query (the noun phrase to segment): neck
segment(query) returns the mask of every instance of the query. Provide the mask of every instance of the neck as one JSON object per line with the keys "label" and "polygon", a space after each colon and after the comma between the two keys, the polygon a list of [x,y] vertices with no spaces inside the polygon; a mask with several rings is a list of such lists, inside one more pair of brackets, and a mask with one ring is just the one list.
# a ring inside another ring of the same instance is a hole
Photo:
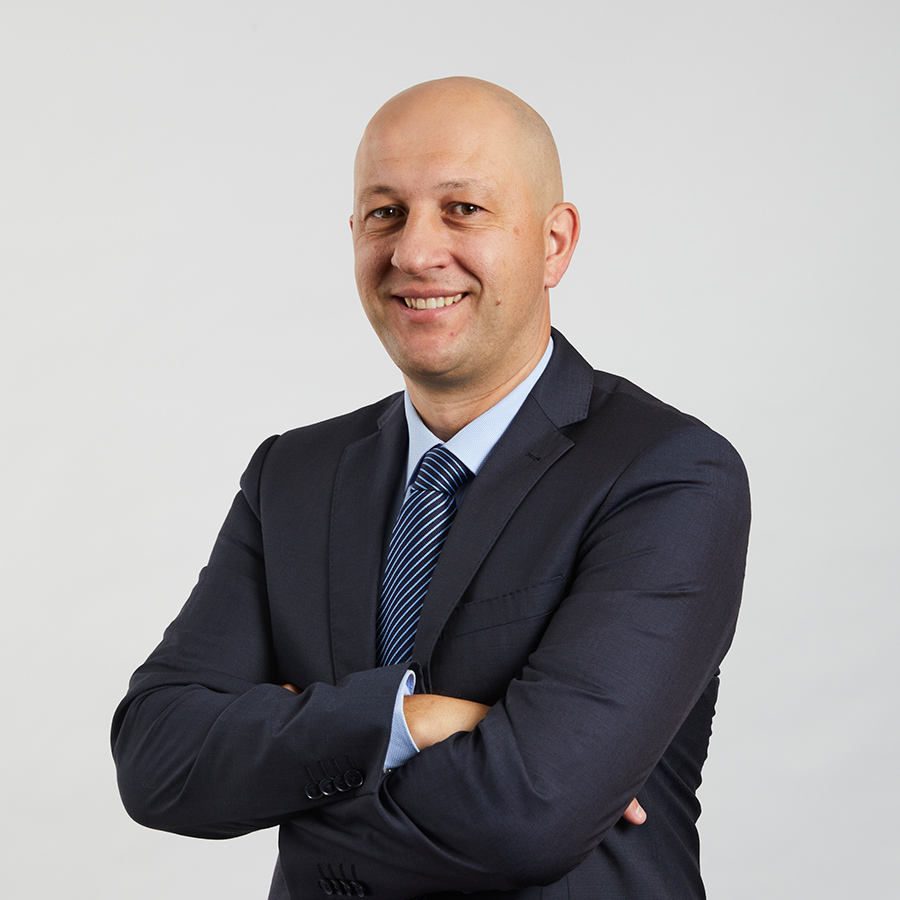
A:
{"label": "neck", "polygon": [[517,368],[499,382],[491,385],[455,385],[449,386],[418,382],[403,376],[413,405],[424,423],[436,437],[445,442],[501,400],[529,376],[548,347],[549,331],[532,354]]}

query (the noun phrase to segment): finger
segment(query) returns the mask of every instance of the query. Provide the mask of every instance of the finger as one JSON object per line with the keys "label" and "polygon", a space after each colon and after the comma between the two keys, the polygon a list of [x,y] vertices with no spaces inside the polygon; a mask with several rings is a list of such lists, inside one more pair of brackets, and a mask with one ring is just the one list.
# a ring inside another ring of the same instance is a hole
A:
{"label": "finger", "polygon": [[635,797],[623,813],[623,818],[627,821],[633,824],[639,825],[645,822],[647,817],[646,813]]}
{"label": "finger", "polygon": [[300,692],[298,688],[292,684],[288,683],[289,684],[283,684],[282,687],[290,691],[295,694],[299,694]]}

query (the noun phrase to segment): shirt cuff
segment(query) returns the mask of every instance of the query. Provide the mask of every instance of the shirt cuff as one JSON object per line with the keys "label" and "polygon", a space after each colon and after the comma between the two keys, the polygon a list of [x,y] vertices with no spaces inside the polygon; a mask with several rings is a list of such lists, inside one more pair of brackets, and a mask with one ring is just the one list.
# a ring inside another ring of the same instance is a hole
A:
{"label": "shirt cuff", "polygon": [[416,677],[414,671],[408,669],[398,689],[394,705],[390,738],[384,762],[385,771],[401,766],[420,751],[410,734],[403,710],[403,699],[414,692]]}

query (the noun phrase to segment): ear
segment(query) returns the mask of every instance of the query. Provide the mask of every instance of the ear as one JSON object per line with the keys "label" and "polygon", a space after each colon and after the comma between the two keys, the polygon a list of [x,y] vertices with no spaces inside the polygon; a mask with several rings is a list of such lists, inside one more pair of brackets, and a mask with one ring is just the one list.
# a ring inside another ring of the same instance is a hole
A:
{"label": "ear", "polygon": [[353,215],[351,214],[349,218],[349,224],[352,234],[354,223]]}
{"label": "ear", "polygon": [[555,288],[567,269],[576,246],[580,232],[580,217],[574,205],[564,202],[554,206],[546,218],[544,227],[546,252],[544,288]]}

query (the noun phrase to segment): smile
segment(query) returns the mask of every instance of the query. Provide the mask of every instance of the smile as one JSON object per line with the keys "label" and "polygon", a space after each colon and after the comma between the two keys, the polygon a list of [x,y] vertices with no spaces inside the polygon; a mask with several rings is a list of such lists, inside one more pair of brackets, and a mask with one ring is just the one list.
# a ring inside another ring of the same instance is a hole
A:
{"label": "smile", "polygon": [[462,299],[464,293],[459,293],[453,296],[443,297],[413,298],[406,297],[402,298],[408,308],[420,310],[429,309],[441,308],[453,305]]}

